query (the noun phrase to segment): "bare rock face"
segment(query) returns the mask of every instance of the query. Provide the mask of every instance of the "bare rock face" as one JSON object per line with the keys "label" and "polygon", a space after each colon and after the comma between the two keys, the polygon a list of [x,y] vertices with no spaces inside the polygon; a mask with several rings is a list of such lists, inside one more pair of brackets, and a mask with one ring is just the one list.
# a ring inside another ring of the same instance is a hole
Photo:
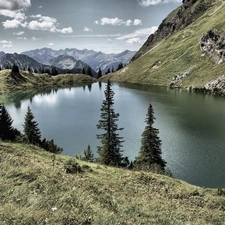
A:
{"label": "bare rock face", "polygon": [[215,63],[219,64],[224,62],[225,60],[225,34],[219,32],[215,29],[208,31],[207,34],[204,34],[200,42],[200,47],[201,51],[205,54],[206,53],[210,56]]}

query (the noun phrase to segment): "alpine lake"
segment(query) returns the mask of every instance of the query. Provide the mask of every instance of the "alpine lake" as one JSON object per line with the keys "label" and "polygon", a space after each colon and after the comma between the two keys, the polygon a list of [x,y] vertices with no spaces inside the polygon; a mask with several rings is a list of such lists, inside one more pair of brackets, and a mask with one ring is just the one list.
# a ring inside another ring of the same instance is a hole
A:
{"label": "alpine lake", "polygon": [[[120,114],[118,126],[125,129],[119,132],[124,141],[122,150],[124,156],[128,156],[130,160],[134,160],[138,154],[141,143],[141,135],[146,125],[145,120],[149,104],[151,103],[153,107],[156,120],[153,126],[159,130],[159,136],[162,142],[162,156],[165,160],[174,177],[198,186],[210,188],[225,188],[225,101],[224,97],[218,97],[207,94],[194,93],[183,90],[149,86],[144,85],[122,84],[113,83],[112,88],[115,93],[114,98],[114,106],[115,112]],[[100,141],[96,138],[96,134],[103,132],[95,127],[100,118],[100,110],[104,97],[105,83],[95,83],[93,84],[73,87],[55,88],[46,88],[42,90],[29,90],[0,95],[0,101],[4,103],[13,120],[13,126],[22,131],[23,129],[24,117],[29,104],[41,131],[42,138],[53,139],[58,146],[63,147],[64,150],[62,154],[74,156],[83,152],[89,144],[96,157],[98,156],[96,146],[100,145]]]}

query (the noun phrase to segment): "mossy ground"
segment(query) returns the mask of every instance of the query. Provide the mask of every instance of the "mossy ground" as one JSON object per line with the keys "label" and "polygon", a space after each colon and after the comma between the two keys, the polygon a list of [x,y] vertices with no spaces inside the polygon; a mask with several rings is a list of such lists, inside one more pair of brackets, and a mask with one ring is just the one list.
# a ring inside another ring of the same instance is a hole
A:
{"label": "mossy ground", "polygon": [[98,225],[121,224],[183,224],[225,224],[225,198],[223,190],[206,189],[190,185],[182,181],[160,175],[144,172],[138,172],[89,163],[76,160],[80,165],[83,171],[82,173],[72,174],[67,174],[64,169],[64,163],[71,158],[63,155],[56,155],[53,167],[52,155],[35,146],[23,144],[0,142],[0,224],[15,225],[20,224],[63,224],[67,225],[71,224],[94,224]]}

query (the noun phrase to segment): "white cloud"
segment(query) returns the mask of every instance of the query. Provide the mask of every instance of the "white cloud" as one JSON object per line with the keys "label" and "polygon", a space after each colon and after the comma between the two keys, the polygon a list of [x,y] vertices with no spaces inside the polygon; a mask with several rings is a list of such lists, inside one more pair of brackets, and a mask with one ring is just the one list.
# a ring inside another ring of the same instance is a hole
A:
{"label": "white cloud", "polygon": [[133,21],[130,19],[125,21],[122,19],[117,18],[119,17],[111,18],[104,17],[99,20],[101,21],[95,21],[95,24],[99,25],[99,24],[103,26],[106,25],[119,26],[123,25],[125,26],[129,26],[136,25],[134,26],[141,25],[142,25],[142,21],[140,19],[136,19]]}
{"label": "white cloud", "polygon": [[12,48],[14,46],[10,44],[7,45],[3,45],[3,48]]}
{"label": "white cloud", "polygon": [[14,28],[19,28],[17,27],[21,26],[21,22],[19,20],[13,19],[15,20],[7,20],[4,22],[2,22],[2,26],[3,25],[5,29]]}
{"label": "white cloud", "polygon": [[126,26],[130,26],[133,25],[132,19],[131,21],[130,19],[126,21]]}
{"label": "white cloud", "polygon": [[43,6],[39,6],[38,9],[44,8],[43,7]]}
{"label": "white cloud", "polygon": [[134,25],[135,26],[142,25],[142,21],[139,19],[135,19],[133,23]]}
{"label": "white cloud", "polygon": [[69,28],[63,28],[62,30],[58,30],[58,32],[65,34],[69,34],[73,33],[73,31],[72,27],[67,27]]}
{"label": "white cloud", "polygon": [[119,34],[99,34],[95,35],[91,34],[79,35],[71,35],[65,36],[63,37],[74,38],[82,38],[86,37],[97,38],[103,38],[118,37],[122,35],[118,33]]}
{"label": "white cloud", "polygon": [[148,28],[139,29],[135,31],[132,33],[124,35],[121,36],[116,38],[118,40],[122,40],[136,38],[144,36],[149,36],[149,35],[154,33],[158,28],[157,26],[152,26],[154,27]]}
{"label": "white cloud", "polygon": [[165,4],[172,3],[182,3],[182,0],[141,0],[139,1],[139,5],[141,5],[143,7],[147,7],[151,5]]}
{"label": "white cloud", "polygon": [[38,20],[34,20],[30,22],[29,21],[28,28],[31,30],[36,30],[49,31],[53,33],[60,32],[58,33],[68,34],[73,33],[73,29],[71,27],[60,29],[57,28],[58,25],[57,20],[57,19],[51,17],[45,16],[43,16],[39,14],[38,15],[34,15],[30,17]]}
{"label": "white cloud", "polygon": [[28,28],[31,30],[50,30],[55,28],[55,27],[54,23],[46,21],[38,22],[40,21],[32,21],[28,24]]}
{"label": "white cloud", "polygon": [[15,32],[12,34],[19,36],[23,35],[24,33],[24,31],[19,31],[21,32]]}
{"label": "white cloud", "polygon": [[4,45],[1,47],[6,48],[12,48],[13,47],[12,42],[13,41],[1,40],[0,43]]}
{"label": "white cloud", "polygon": [[25,12],[24,14],[23,10],[14,10],[0,9],[0,15],[4,15],[3,16],[12,18],[22,21],[26,19]]}
{"label": "white cloud", "polygon": [[13,42],[5,40],[1,40],[0,43],[3,44],[11,44]]}
{"label": "white cloud", "polygon": [[43,39],[41,38],[32,37],[32,41],[37,41]]}
{"label": "white cloud", "polygon": [[17,37],[18,40],[27,40],[27,38],[25,37]]}
{"label": "white cloud", "polygon": [[137,45],[142,44],[142,42],[140,38],[130,38],[132,39],[128,39],[126,42],[130,44],[136,45],[139,44]]}
{"label": "white cloud", "polygon": [[87,27],[84,27],[83,31],[88,32],[92,32],[93,30]]}
{"label": "white cloud", "polygon": [[5,9],[14,10],[27,8],[31,6],[31,1],[29,0],[0,0],[0,7],[1,9]]}
{"label": "white cloud", "polygon": [[56,44],[52,43],[49,43],[49,46],[54,46]]}

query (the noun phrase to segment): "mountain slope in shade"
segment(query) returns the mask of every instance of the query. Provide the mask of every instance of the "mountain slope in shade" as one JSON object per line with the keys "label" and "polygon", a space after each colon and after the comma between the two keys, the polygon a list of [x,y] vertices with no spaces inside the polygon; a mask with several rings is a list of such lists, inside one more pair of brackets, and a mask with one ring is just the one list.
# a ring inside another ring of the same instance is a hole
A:
{"label": "mountain slope in shade", "polygon": [[92,50],[82,49],[84,50],[79,50],[74,48],[61,50],[53,50],[50,48],[41,48],[43,49],[38,49],[24,52],[22,53],[31,57],[37,61],[44,64],[49,65],[50,65],[52,59],[61,55],[65,55],[74,57],[76,60],[80,60],[86,63],[87,64],[97,72],[100,67],[104,75],[104,73],[109,69],[107,68],[112,69],[113,66],[115,70],[116,70],[119,64],[120,63],[124,63],[122,64],[127,65],[135,53],[135,51],[131,51],[127,50],[121,53],[117,54],[106,54],[102,52],[97,52]]}
{"label": "mountain slope in shade", "polygon": [[0,54],[0,58],[5,55],[5,52],[1,51]]}
{"label": "mountain slope in shade", "polygon": [[39,63],[30,57],[26,55],[14,53],[15,54],[6,54],[0,58],[0,66],[2,69],[11,68],[13,64],[16,64],[19,68],[21,70],[28,70],[28,69],[32,71],[36,71],[37,73],[41,73],[43,68],[43,65]]}

